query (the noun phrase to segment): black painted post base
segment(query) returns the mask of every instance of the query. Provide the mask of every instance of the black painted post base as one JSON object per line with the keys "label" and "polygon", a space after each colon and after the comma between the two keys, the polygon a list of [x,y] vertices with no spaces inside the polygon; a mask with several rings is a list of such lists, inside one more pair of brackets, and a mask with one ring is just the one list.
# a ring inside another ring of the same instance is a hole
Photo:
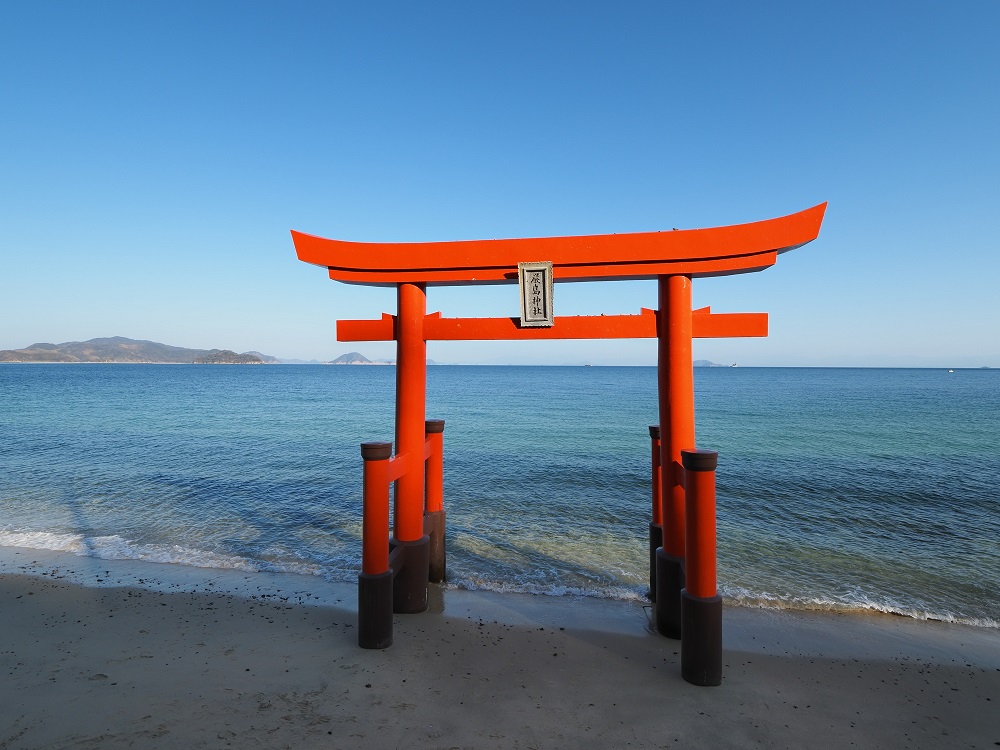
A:
{"label": "black painted post base", "polygon": [[426,512],[424,518],[424,531],[430,538],[429,557],[429,569],[428,580],[433,583],[442,583],[446,577],[446,563],[445,540],[446,517],[445,510]]}
{"label": "black painted post base", "polygon": [[657,524],[649,523],[649,590],[646,597],[651,601],[656,601],[656,550],[662,546],[662,527]]}
{"label": "black painted post base", "polygon": [[681,594],[683,637],[681,647],[681,663],[682,677],[689,683],[700,686],[719,686],[722,681],[722,601],[720,596],[706,598],[692,597],[684,590]]}
{"label": "black painted post base", "polygon": [[427,588],[429,573],[429,562],[430,540],[426,534],[418,540],[402,542],[392,539],[393,557],[398,556],[399,566],[394,565],[395,577],[393,584],[393,612],[407,614],[425,612],[428,606]]}
{"label": "black painted post base", "polygon": [[363,573],[359,575],[358,602],[358,642],[360,647],[370,649],[383,649],[389,647],[393,640],[393,572],[390,570],[380,574],[367,574]]}
{"label": "black painted post base", "polygon": [[654,608],[656,629],[662,635],[676,639],[681,638],[682,631],[681,608],[681,591],[684,586],[684,559],[669,555],[661,547],[656,552],[656,573],[655,604]]}

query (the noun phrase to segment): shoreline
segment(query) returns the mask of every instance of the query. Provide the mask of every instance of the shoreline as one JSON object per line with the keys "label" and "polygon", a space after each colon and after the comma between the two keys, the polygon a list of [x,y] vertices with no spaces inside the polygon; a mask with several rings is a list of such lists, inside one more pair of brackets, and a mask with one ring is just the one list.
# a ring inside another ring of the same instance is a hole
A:
{"label": "shoreline", "polygon": [[[680,679],[679,643],[650,632],[645,608],[638,602],[465,591],[432,586],[428,613],[395,617],[394,646],[378,652],[356,646],[356,586],[285,574],[259,574],[79,557],[50,551],[5,548],[0,567],[0,629],[5,635],[0,664],[8,674],[0,693],[0,746],[21,750],[46,747],[558,747],[661,747],[665,745],[793,747],[991,746],[1000,741],[1000,633],[994,630],[885,615],[856,615],[728,608],[725,613],[723,686],[697,689]],[[75,576],[92,577],[94,586],[79,585]]]}
{"label": "shoreline", "polygon": [[[203,564],[170,560],[95,556],[60,547],[17,546],[19,539],[6,536],[0,545],[0,573],[9,572],[48,575],[50,567],[60,569],[59,578],[87,586],[104,586],[92,572],[107,562],[116,568],[115,584],[167,590],[210,590],[238,595],[259,594],[265,589],[281,587],[308,591],[316,604],[320,592],[335,588],[338,599],[355,597],[356,580],[330,580],[316,571],[262,567],[256,569],[254,561],[237,558],[215,561],[244,563],[235,565]],[[897,608],[855,605],[833,602],[785,602],[766,596],[755,598],[732,598],[720,590],[727,611],[746,609],[808,615],[887,616],[922,622],[951,624],[995,631],[1000,636],[1000,622],[990,617],[964,617],[931,613],[917,609],[905,610]],[[460,583],[447,583],[443,588],[458,597],[463,593],[547,599],[583,599],[648,605],[648,598],[638,590],[620,589],[629,595],[608,595],[602,592],[571,590],[553,591],[514,587],[468,587]]]}

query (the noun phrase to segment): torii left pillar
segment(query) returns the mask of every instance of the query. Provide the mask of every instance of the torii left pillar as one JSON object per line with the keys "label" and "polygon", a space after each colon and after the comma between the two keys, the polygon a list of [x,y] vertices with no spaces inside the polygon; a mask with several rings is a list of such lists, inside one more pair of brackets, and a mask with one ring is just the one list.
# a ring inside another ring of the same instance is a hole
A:
{"label": "torii left pillar", "polygon": [[[409,456],[412,461],[423,455],[425,438],[426,385],[426,342],[423,331],[423,321],[426,314],[426,291],[424,283],[398,283],[397,288],[397,315],[395,319],[397,348],[396,379],[396,456]],[[411,470],[402,475],[395,483],[395,494],[392,547],[405,547],[405,564],[398,573],[393,588],[393,611],[399,613],[417,613],[427,610],[427,586],[429,575],[430,537],[424,533],[424,472]]]}

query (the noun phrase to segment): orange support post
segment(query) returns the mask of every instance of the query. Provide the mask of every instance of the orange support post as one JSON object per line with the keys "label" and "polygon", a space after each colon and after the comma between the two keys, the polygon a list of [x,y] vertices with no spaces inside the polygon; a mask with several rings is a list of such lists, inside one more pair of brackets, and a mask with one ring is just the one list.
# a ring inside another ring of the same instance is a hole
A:
{"label": "orange support post", "polygon": [[429,445],[429,454],[426,460],[425,473],[426,503],[425,509],[427,513],[437,512],[443,510],[443,440],[444,420],[427,420],[425,424],[426,441]]}
{"label": "orange support post", "polygon": [[393,576],[389,560],[389,466],[392,448],[392,443],[380,442],[361,444],[361,453],[364,460],[363,503],[362,571],[359,578],[358,623],[358,643],[363,648],[382,649],[392,644]]}
{"label": "orange support post", "polygon": [[445,530],[446,526],[445,513],[443,505],[443,440],[444,420],[427,420],[425,426],[427,449],[427,457],[425,467],[425,482],[426,494],[424,524],[424,529],[430,540],[428,578],[430,582],[439,583],[445,580],[446,568]]}
{"label": "orange support post", "polygon": [[715,471],[717,464],[717,452],[695,449],[682,451],[682,460],[686,475],[685,481],[686,489],[686,591],[693,597],[708,598],[716,596],[717,576],[716,503]]}
{"label": "orange support post", "polygon": [[658,425],[650,425],[648,429],[651,438],[652,498],[652,510],[651,517],[652,523],[658,526],[662,524],[662,514],[661,497],[662,493],[661,444],[660,429]]}
{"label": "orange support post", "polygon": [[686,569],[686,585],[681,594],[682,622],[682,645],[681,649],[682,675],[685,680],[698,686],[712,686],[722,684],[722,602],[716,590],[716,499],[715,476],[718,455],[715,451],[692,449],[682,451],[682,462],[686,477],[686,538],[687,546]]}
{"label": "orange support post", "polygon": [[656,591],[656,552],[662,545],[661,473],[661,450],[660,429],[658,425],[649,425],[649,431],[651,442],[651,468],[652,506],[651,521],[649,525],[649,565],[650,587],[648,596],[651,601],[655,601]]}
{"label": "orange support post", "polygon": [[389,570],[389,460],[391,456],[391,443],[378,442],[362,444],[361,451],[364,462],[363,487],[363,516],[362,569],[363,573],[374,575],[381,574]]}
{"label": "orange support post", "polygon": [[695,446],[693,381],[691,279],[685,276],[660,276],[659,281],[658,341],[658,387],[661,441],[661,501],[662,545],[657,552],[656,571],[655,611],[656,627],[661,634],[674,638],[681,638],[680,592],[684,585],[685,526],[684,479],[680,450]]}

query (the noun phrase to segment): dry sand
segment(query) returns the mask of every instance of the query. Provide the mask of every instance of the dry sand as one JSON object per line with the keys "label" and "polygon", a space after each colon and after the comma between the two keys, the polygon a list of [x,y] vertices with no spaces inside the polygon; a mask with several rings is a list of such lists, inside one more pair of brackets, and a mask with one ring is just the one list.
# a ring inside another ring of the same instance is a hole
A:
{"label": "dry sand", "polygon": [[719,688],[695,688],[680,678],[679,643],[649,632],[645,607],[636,602],[488,594],[432,588],[432,612],[396,617],[394,646],[381,652],[356,647],[355,587],[292,576],[211,571],[138,563],[111,562],[31,550],[5,550],[0,561],[0,747],[5,748],[543,748],[585,747],[992,748],[1000,744],[1000,631],[890,617],[798,613],[730,608],[725,611],[724,683]]}

